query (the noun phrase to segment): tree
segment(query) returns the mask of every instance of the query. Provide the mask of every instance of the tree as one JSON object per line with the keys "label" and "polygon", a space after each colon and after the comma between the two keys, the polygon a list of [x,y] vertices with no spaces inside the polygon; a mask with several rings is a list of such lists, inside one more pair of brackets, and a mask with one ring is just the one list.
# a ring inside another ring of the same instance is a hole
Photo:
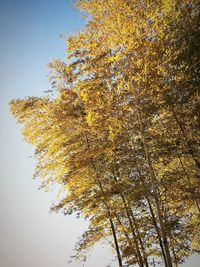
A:
{"label": "tree", "polygon": [[64,196],[52,209],[69,215],[73,212],[86,218],[90,221],[89,227],[78,244],[76,258],[80,258],[97,242],[106,238],[116,253],[119,266],[136,264],[147,267],[163,260],[166,267],[177,266],[195,252],[199,252],[199,235],[200,189],[197,133],[199,128],[197,119],[199,78],[199,1],[159,1],[111,0],[107,1],[93,0],[78,0],[77,5],[88,17],[88,22],[83,32],[68,38],[67,43],[69,64],[56,59],[48,65],[52,69],[50,78],[55,92],[54,97],[30,97],[24,100],[14,100],[10,102],[11,112],[24,127],[23,133],[27,141],[36,148],[35,153],[38,160],[35,176],[41,179],[41,186],[47,188],[58,183]]}

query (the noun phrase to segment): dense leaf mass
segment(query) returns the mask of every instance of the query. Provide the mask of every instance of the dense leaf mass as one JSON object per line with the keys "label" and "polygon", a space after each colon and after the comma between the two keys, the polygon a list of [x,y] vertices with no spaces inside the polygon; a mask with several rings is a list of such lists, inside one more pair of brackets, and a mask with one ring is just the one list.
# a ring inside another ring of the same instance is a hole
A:
{"label": "dense leaf mass", "polygon": [[49,65],[51,72],[50,77],[55,97],[29,97],[23,100],[14,100],[10,102],[10,108],[13,115],[23,126],[23,134],[28,142],[34,146],[37,163],[35,174],[41,181],[41,187],[47,188],[59,184],[62,197],[51,209],[88,218],[90,225],[77,244],[75,258],[84,259],[84,254],[99,241],[106,240],[112,247],[120,266],[154,266],[161,263],[168,267],[177,266],[184,261],[192,254],[200,251],[199,222],[200,209],[199,144],[198,134],[199,126],[200,48],[200,0],[164,0],[160,1],[130,0],[79,0],[76,5],[86,16],[87,24],[84,30],[67,39],[67,61],[53,60]]}

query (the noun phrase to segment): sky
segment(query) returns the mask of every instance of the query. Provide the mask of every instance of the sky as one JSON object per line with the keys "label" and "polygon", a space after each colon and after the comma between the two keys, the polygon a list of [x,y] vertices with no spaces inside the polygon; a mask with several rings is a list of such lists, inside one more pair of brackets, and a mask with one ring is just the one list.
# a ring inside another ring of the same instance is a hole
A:
{"label": "sky", "polygon": [[[47,63],[54,58],[65,59],[65,40],[60,35],[68,36],[84,26],[84,22],[80,15],[74,8],[72,0],[0,0],[0,126],[0,147],[1,151],[0,168],[0,266],[5,267],[82,267],[83,263],[66,264],[73,252],[73,248],[78,239],[87,227],[87,222],[72,216],[50,213],[51,204],[55,198],[55,192],[46,192],[38,189],[40,183],[32,178],[36,161],[32,156],[34,151],[32,147],[25,142],[20,132],[20,126],[11,116],[9,112],[8,103],[11,99],[29,96],[42,96],[50,87],[47,77],[48,73]],[[117,266],[109,248],[101,244],[92,251],[91,256],[85,264],[84,267],[106,267],[109,262],[112,267]],[[197,267],[200,257],[195,256],[184,266]]]}

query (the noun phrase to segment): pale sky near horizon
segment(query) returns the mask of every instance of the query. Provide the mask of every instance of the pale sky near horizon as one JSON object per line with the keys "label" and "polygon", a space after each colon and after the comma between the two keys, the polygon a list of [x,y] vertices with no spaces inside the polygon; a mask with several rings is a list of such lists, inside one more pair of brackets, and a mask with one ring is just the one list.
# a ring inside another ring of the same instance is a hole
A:
{"label": "pale sky near horizon", "polygon": [[[30,95],[39,96],[46,90],[50,88],[47,78],[48,71],[47,64],[53,58],[65,59],[65,41],[58,36],[61,34],[68,35],[83,27],[84,23],[79,13],[74,9],[72,0],[0,0],[0,107],[0,146],[1,150],[0,171],[0,267],[82,267],[83,263],[76,263],[66,264],[73,252],[73,248],[79,237],[87,226],[85,221],[73,217],[60,214],[50,214],[49,211],[55,192],[38,191],[39,182],[31,179],[34,172],[35,160],[31,157],[34,149],[24,141],[20,133],[20,127],[10,115],[8,107],[9,100],[16,98],[23,98]],[[112,267],[116,267],[117,263],[113,262],[113,257],[109,249],[99,245],[85,264],[84,267],[106,267],[110,262]],[[200,257],[195,256],[188,263],[182,266],[196,267],[200,266]]]}

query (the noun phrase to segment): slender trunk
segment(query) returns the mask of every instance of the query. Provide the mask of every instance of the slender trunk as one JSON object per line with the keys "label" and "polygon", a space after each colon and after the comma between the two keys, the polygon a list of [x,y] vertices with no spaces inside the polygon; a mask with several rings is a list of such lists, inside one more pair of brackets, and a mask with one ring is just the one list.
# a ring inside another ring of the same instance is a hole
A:
{"label": "slender trunk", "polygon": [[[148,196],[145,196],[146,199],[148,204],[152,219],[153,224],[155,228],[158,238],[160,247],[162,252],[163,259],[165,264],[165,266],[167,266],[167,262],[165,252],[163,245],[162,240],[160,233],[160,232],[156,219],[151,202]],[[143,177],[138,166],[137,161],[136,163],[136,167],[139,174],[140,179],[142,183],[143,187],[147,193],[148,195],[149,193],[149,191],[145,184],[144,178]]]}
{"label": "slender trunk", "polygon": [[138,263],[140,267],[144,267],[143,261],[144,263],[144,261],[141,254],[138,242],[138,239],[135,231],[134,228],[131,218],[130,213],[125,200],[124,196],[121,194],[120,193],[125,209],[129,222],[131,230],[133,237],[134,242],[135,244],[138,257],[139,261]]}
{"label": "slender trunk", "polygon": [[[142,120],[140,112],[140,107],[138,101],[138,96],[136,90],[134,95],[135,97],[136,105],[135,109],[138,119],[140,129],[140,133],[141,133],[144,150],[149,173],[151,179],[151,183],[153,188],[153,192],[155,200],[155,202],[160,228],[162,239],[163,247],[164,247],[167,265],[167,267],[173,267],[169,249],[169,246],[165,229],[163,221],[162,213],[161,212],[161,208],[158,190],[157,181],[152,164],[152,163],[146,139],[145,131]],[[144,85],[145,91],[147,88],[147,78],[148,54],[147,54],[145,55],[144,56]]]}
{"label": "slender trunk", "polygon": [[[93,161],[93,159],[91,163],[96,174],[96,178],[95,181],[99,187],[100,191],[101,190],[103,197],[103,203],[106,209],[106,211],[109,221],[112,232],[113,237],[115,245],[119,267],[123,267],[122,262],[121,254],[120,251],[118,242],[115,227],[112,218],[109,206],[106,200],[105,199],[105,193],[101,182],[95,165]],[[85,134],[88,150],[89,148],[90,150],[90,146],[87,134]]]}
{"label": "slender trunk", "polygon": [[[146,267],[148,267],[149,266],[148,261],[146,254],[145,248],[144,248],[142,240],[140,234],[139,229],[137,225],[135,220],[134,220],[131,208],[130,208],[126,202],[126,200],[125,196],[121,193],[120,192],[120,196],[123,202],[127,216],[129,220],[129,222],[132,232],[132,235],[135,236],[136,240],[136,241],[138,240],[140,244],[141,250],[143,255],[143,259],[140,251],[138,241],[137,244],[137,245],[140,255],[139,257],[140,261],[142,260],[141,264],[143,265],[143,263],[144,263]],[[116,171],[117,171],[119,178],[120,176],[120,175],[119,171],[116,166]],[[117,182],[115,175],[114,176],[115,182]],[[135,231],[133,229],[134,229],[135,227]]]}
{"label": "slender trunk", "polygon": [[[178,260],[174,249],[172,245],[171,251],[172,249],[172,253],[174,260],[175,267],[178,267]],[[171,235],[170,238],[171,240]]]}
{"label": "slender trunk", "polygon": [[140,233],[138,225],[132,210],[130,207],[130,214],[133,221],[134,226],[136,230],[136,234],[137,234],[140,245],[142,252],[144,260],[145,266],[148,267],[149,267],[148,260],[145,248],[143,244],[142,238]]}
{"label": "slender trunk", "polygon": [[[133,222],[132,222],[129,210],[127,206],[125,198],[121,192],[120,195],[120,196],[122,200],[125,210],[129,223],[131,230],[131,231],[135,245],[138,258],[138,263],[140,267],[144,267],[143,261],[144,263],[144,261],[141,254],[138,242],[138,239],[134,229]],[[116,183],[117,181],[115,174],[113,172],[113,176]]]}
{"label": "slender trunk", "polygon": [[172,247],[172,253],[174,257],[174,259],[175,267],[178,267],[178,264],[176,255],[174,249]]}
{"label": "slender trunk", "polygon": [[175,121],[180,129],[181,132],[183,137],[185,140],[185,142],[189,150],[189,152],[195,162],[196,165],[199,170],[200,168],[200,161],[199,163],[198,158],[195,154],[195,152],[189,141],[187,136],[185,132],[185,130],[179,119],[176,114],[173,108],[174,107],[172,107],[168,105],[169,108],[173,116]]}
{"label": "slender trunk", "polygon": [[163,244],[162,239],[159,228],[157,224],[156,218],[151,204],[149,198],[147,198],[147,200],[149,207],[152,218],[153,224],[155,228],[158,238],[160,247],[162,252],[163,259],[165,264],[166,267],[167,265],[167,261],[165,251]]}
{"label": "slender trunk", "polygon": [[[179,156],[179,160],[183,170],[186,178],[187,178],[187,181],[190,187],[190,191],[192,189],[191,180],[190,182],[190,177],[188,175],[183,163],[180,157]],[[198,211],[200,214],[200,208],[199,204],[197,200],[195,200],[195,203]],[[192,192],[191,193],[192,195]]]}
{"label": "slender trunk", "polygon": [[154,195],[155,201],[158,217],[159,222],[160,226],[161,233],[163,246],[164,246],[167,263],[167,267],[173,267],[169,249],[169,246],[165,229],[162,216],[161,209],[160,200],[158,194],[157,181],[152,164],[151,159],[148,148],[146,140],[146,137],[142,121],[141,116],[139,110],[137,113],[140,127],[140,132],[142,137],[143,147],[144,145],[144,150],[146,157],[146,161],[148,166],[149,174],[150,176],[153,189],[153,193]]}
{"label": "slender trunk", "polygon": [[[192,188],[190,178],[182,161],[180,155],[178,155],[179,161],[183,170],[188,183],[190,187],[191,190]],[[173,134],[172,132],[170,133],[168,128],[166,127],[164,123],[162,123],[163,127],[164,127],[166,132],[169,137],[171,137],[172,136],[173,138]],[[200,208],[199,204],[197,200],[194,201],[198,211],[200,214]],[[171,151],[170,146],[168,149],[171,154]]]}
{"label": "slender trunk", "polygon": [[[115,228],[112,218],[109,206],[107,202],[104,197],[103,201],[104,205],[106,208],[107,213],[109,220],[113,236],[116,250],[119,266],[120,267],[122,267],[122,260],[120,251],[118,242]],[[101,191],[103,196],[105,196],[105,191],[104,193],[103,187],[99,178],[97,174],[97,183]],[[92,165],[93,165],[95,172],[96,170],[96,168],[93,162]]]}
{"label": "slender trunk", "polygon": [[118,262],[120,267],[124,266],[122,264],[122,260],[119,247],[118,243],[115,229],[113,221],[111,217],[110,211],[107,207],[107,212],[108,214],[111,227],[114,240],[117,254]]}
{"label": "slender trunk", "polygon": [[133,248],[133,244],[124,226],[116,212],[115,211],[115,215],[117,220],[119,224],[122,228],[125,236],[128,241],[129,244],[133,251],[135,258],[136,256],[137,263],[139,260],[137,254],[134,247]]}

